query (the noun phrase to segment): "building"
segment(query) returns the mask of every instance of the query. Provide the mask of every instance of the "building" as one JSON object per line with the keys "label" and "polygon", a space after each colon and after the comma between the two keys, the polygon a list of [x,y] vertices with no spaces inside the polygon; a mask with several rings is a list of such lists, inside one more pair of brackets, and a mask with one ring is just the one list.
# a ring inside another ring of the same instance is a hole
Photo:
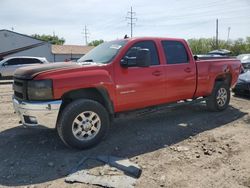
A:
{"label": "building", "polygon": [[87,52],[93,48],[94,47],[75,45],[53,45],[48,42],[36,39],[30,36],[7,30],[0,30],[0,60],[4,58],[16,56],[26,56],[45,57],[48,61],[53,62],[66,61],[75,60],[86,54]]}
{"label": "building", "polygon": [[53,56],[53,61],[56,62],[63,61],[76,60],[83,56],[84,55],[92,49],[94,48],[93,46],[89,46],[71,45],[52,45],[52,51],[51,49]]}
{"label": "building", "polygon": [[27,35],[25,35],[11,31],[7,30],[0,30],[0,58],[4,58],[14,56],[29,56],[46,57],[48,61],[53,61],[53,56],[51,52],[51,44],[47,42],[36,39]]}

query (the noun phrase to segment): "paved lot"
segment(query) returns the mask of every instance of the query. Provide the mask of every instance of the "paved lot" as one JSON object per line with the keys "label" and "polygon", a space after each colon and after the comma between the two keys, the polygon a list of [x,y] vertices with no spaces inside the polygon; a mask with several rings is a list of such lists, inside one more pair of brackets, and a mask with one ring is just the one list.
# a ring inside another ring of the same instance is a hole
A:
{"label": "paved lot", "polygon": [[229,108],[223,112],[217,113],[208,112],[203,104],[199,104],[175,108],[138,117],[133,117],[116,119],[107,138],[95,148],[83,151],[79,151],[67,149],[62,143],[54,130],[42,129],[28,129],[18,126],[18,119],[13,112],[11,101],[11,85],[0,85],[0,182],[0,187],[11,186],[40,187],[89,187],[89,185],[79,184],[68,184],[64,182],[64,178],[69,172],[84,156],[111,155],[122,157],[126,157],[139,164],[142,168],[142,174],[135,186],[137,187],[250,187],[250,99],[232,97],[231,104]]}

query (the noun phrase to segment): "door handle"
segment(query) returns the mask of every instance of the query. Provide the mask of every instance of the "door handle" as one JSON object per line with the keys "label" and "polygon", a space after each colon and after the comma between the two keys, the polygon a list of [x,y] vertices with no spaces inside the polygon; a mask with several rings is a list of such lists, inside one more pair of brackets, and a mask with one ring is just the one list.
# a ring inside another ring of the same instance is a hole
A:
{"label": "door handle", "polygon": [[184,69],[185,72],[190,73],[192,71],[190,67],[188,67]]}
{"label": "door handle", "polygon": [[151,73],[153,74],[151,75],[158,76],[159,76],[163,73],[160,71],[155,71]]}

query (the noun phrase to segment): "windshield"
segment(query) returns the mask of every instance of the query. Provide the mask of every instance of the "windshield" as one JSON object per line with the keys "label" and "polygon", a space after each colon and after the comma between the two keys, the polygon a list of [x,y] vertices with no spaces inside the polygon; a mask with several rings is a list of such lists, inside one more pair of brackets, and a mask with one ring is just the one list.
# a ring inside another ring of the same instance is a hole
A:
{"label": "windshield", "polygon": [[117,54],[119,51],[127,42],[126,40],[119,40],[121,41],[116,41],[106,42],[99,45],[82,57],[76,62],[80,63],[87,62],[92,62],[105,64],[110,62]]}

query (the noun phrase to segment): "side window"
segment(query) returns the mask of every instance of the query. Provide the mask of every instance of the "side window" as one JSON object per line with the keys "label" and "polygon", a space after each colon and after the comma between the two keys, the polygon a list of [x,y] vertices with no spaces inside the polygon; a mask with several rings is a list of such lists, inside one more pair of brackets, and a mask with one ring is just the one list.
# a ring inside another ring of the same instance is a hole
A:
{"label": "side window", "polygon": [[125,56],[129,57],[130,58],[135,58],[136,56],[136,51],[139,49],[149,49],[151,57],[151,65],[159,65],[159,61],[158,54],[155,44],[153,41],[142,41],[144,42],[139,42],[134,44],[127,52]]}
{"label": "side window", "polygon": [[41,64],[42,62],[38,59],[30,59],[30,64]]}
{"label": "side window", "polygon": [[167,61],[167,64],[177,64],[188,63],[189,61],[188,55],[185,47],[181,42],[177,41],[162,41],[162,45],[164,49],[165,56]]}
{"label": "side window", "polygon": [[34,60],[33,63],[36,64],[41,64],[44,63],[40,60],[38,59],[32,59]]}
{"label": "side window", "polygon": [[26,61],[26,59],[22,58],[20,59],[19,60],[19,65],[27,64]]}
{"label": "side window", "polygon": [[21,64],[40,64],[41,63],[40,60],[32,58],[24,58],[20,59],[21,61],[20,65]]}
{"label": "side window", "polygon": [[14,58],[16,59],[11,59],[5,62],[4,64],[8,66],[18,65],[20,63],[18,58]]}

